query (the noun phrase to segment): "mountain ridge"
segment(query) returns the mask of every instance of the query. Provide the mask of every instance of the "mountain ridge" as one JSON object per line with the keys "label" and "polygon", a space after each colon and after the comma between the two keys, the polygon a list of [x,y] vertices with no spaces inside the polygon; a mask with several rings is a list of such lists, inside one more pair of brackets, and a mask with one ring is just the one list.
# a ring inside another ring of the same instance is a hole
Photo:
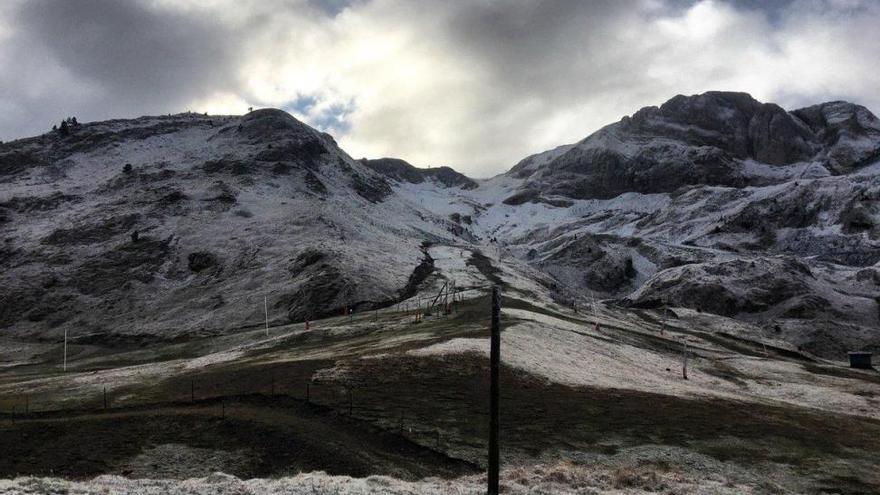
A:
{"label": "mountain ridge", "polygon": [[95,342],[122,342],[226,333],[261,322],[264,295],[273,325],[395,304],[444,275],[426,246],[442,246],[474,254],[471,262],[525,297],[564,304],[591,304],[596,298],[628,308],[670,304],[713,312],[768,328],[806,352],[839,358],[846,349],[880,347],[880,163],[872,163],[880,143],[876,116],[855,104],[831,102],[789,112],[738,93],[711,93],[676,97],[658,107],[648,107],[577,142],[526,158],[503,175],[475,181],[449,168],[420,169],[398,159],[354,160],[332,138],[280,110],[263,109],[241,116],[176,115],[78,124],[65,137],[55,132],[0,145],[0,261],[3,265],[0,326],[17,338],[57,339],[66,327]]}

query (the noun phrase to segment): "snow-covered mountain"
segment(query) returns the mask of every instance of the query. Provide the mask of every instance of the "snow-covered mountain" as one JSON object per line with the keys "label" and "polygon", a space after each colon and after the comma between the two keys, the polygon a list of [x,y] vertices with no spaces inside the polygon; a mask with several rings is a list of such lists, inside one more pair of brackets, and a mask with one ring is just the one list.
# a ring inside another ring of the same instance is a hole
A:
{"label": "snow-covered mountain", "polygon": [[10,334],[49,337],[69,327],[100,340],[135,334],[143,338],[171,338],[185,334],[223,332],[263,321],[265,295],[271,320],[294,321],[334,314],[346,307],[369,307],[398,300],[424,256],[422,242],[453,239],[454,222],[415,211],[397,196],[383,177],[341,151],[332,139],[278,110],[258,110],[239,118],[186,114],[77,125],[67,137],[55,132],[2,145],[0,152],[0,217],[2,277],[0,324]]}
{"label": "snow-covered mountain", "polygon": [[167,338],[229,331],[262,323],[265,296],[271,321],[294,321],[394,303],[414,292],[433,269],[428,244],[483,251],[489,269],[507,272],[508,288],[537,299],[589,303],[598,298],[624,306],[652,307],[667,303],[749,320],[810,352],[839,359],[845,349],[880,346],[880,123],[865,107],[837,101],[790,112],[739,93],[715,93],[677,97],[658,107],[648,107],[579,141],[525,159],[505,174],[486,180],[472,180],[448,168],[419,169],[399,159],[353,160],[330,138],[278,110],[259,110],[241,117],[186,114],[77,125],[67,137],[56,132],[0,145],[0,301],[0,328],[21,338],[56,338],[67,327],[98,340]]}

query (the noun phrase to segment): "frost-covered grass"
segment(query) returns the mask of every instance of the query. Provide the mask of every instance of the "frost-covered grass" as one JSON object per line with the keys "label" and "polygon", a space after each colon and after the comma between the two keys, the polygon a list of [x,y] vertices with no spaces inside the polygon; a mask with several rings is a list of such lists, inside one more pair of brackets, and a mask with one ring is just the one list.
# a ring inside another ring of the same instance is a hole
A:
{"label": "frost-covered grass", "polygon": [[[383,476],[356,478],[345,476],[330,476],[321,471],[274,479],[242,479],[219,472],[206,477],[181,480],[130,479],[117,476],[100,476],[89,481],[76,482],[50,478],[19,478],[12,480],[0,480],[0,493],[15,494],[31,494],[66,493],[71,495],[99,493],[104,494],[173,495],[230,494],[240,495],[259,494],[346,495],[421,495],[478,495],[486,492],[485,476],[471,476],[448,480],[432,478],[410,482]],[[569,462],[562,462],[557,464],[516,467],[502,471],[501,484],[504,493],[540,495],[563,494],[644,494],[661,492],[689,494],[715,494],[719,495],[756,493],[757,482],[734,482],[721,473],[687,473],[666,464],[627,464],[591,466]]]}

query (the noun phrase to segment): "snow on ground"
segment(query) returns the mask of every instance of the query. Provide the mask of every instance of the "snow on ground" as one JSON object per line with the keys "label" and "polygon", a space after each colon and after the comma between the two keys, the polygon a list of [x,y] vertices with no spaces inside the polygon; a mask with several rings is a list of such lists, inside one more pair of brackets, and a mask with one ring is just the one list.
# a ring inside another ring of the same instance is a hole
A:
{"label": "snow on ground", "polygon": [[[418,481],[405,481],[385,476],[360,478],[327,475],[321,471],[274,479],[244,479],[218,472],[206,477],[181,480],[167,479],[131,479],[110,475],[100,476],[88,481],[72,481],[53,478],[22,477],[11,480],[0,480],[0,493],[12,495],[62,493],[73,495],[83,494],[196,495],[244,495],[257,494],[316,495],[368,495],[381,494],[404,495],[478,495],[486,492],[486,475],[474,475],[449,480],[429,478]],[[660,492],[686,494],[714,494],[718,495],[755,493],[757,483],[745,476],[734,473],[735,480],[728,478],[724,470],[709,469],[699,472],[689,469],[670,468],[667,464],[631,460],[587,465],[562,462],[556,464],[515,467],[501,471],[501,489],[503,493],[540,495],[559,494],[643,494]],[[701,459],[703,463],[720,464],[716,461]]]}
{"label": "snow on ground", "polygon": [[[691,361],[687,381],[681,378],[682,361],[676,357],[665,355],[614,341],[607,341],[565,329],[535,322],[523,322],[508,327],[503,330],[501,351],[503,364],[535,374],[553,382],[575,386],[590,386],[606,388],[619,388],[681,396],[698,396],[708,394],[711,389],[716,396],[734,397],[733,393],[717,378],[695,369]],[[489,339],[471,339],[461,338],[411,351],[410,354],[420,356],[474,352],[489,355]]]}
{"label": "snow on ground", "polygon": [[432,246],[428,251],[430,255],[434,260],[434,267],[445,277],[449,280],[453,280],[458,288],[465,287],[483,285],[487,283],[486,279],[475,266],[468,265],[467,262],[473,254],[473,250],[452,246]]}
{"label": "snow on ground", "polygon": [[[227,349],[207,352],[203,355],[192,359],[177,359],[159,360],[155,362],[88,371],[78,369],[91,367],[89,360],[69,360],[67,372],[62,373],[60,363],[56,373],[0,384],[0,395],[14,396],[27,393],[34,396],[47,395],[63,391],[58,397],[53,399],[53,403],[69,402],[73,403],[95,397],[105,389],[111,393],[116,390],[131,386],[154,382],[186,372],[242,359],[248,351],[281,345],[286,340],[304,332],[298,324],[284,328],[283,332],[276,328],[270,329],[271,337],[265,337],[261,329],[237,335],[235,340],[225,342]],[[313,331],[332,331],[332,328],[325,329],[319,328]],[[118,401],[126,397],[117,397]]]}
{"label": "snow on ground", "polygon": [[[638,347],[620,342],[612,328],[599,329],[528,311],[506,308],[503,313],[525,321],[503,328],[501,352],[504,364],[541,376],[550,381],[569,385],[627,389],[685,397],[715,397],[765,403],[775,401],[841,413],[854,414],[880,419],[880,407],[875,397],[880,396],[880,385],[865,381],[810,373],[798,363],[715,352],[719,359],[742,375],[740,383],[720,378],[711,372],[714,365],[711,359],[697,357],[702,349],[693,346],[706,344],[690,336],[691,347],[687,381],[682,378],[682,360],[680,356]],[[490,342],[484,338],[458,338],[408,352],[412,355],[421,356],[468,353],[474,352],[488,356]],[[667,334],[678,342],[682,335]]]}

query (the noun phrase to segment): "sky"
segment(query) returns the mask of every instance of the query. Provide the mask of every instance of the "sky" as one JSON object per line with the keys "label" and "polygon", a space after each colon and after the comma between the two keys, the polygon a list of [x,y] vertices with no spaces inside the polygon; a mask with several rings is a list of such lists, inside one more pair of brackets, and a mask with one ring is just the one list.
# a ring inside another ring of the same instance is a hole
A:
{"label": "sky", "polygon": [[880,112],[880,0],[590,0],[0,0],[0,141],[43,133],[68,115],[82,122],[188,111],[243,115],[249,108],[280,107],[312,126],[333,134],[340,146],[355,158],[400,157],[418,166],[450,166],[476,178],[502,173],[527,155],[576,141],[644,106],[659,105],[675,95],[717,90],[743,91],[790,109],[831,100],[849,100]]}

